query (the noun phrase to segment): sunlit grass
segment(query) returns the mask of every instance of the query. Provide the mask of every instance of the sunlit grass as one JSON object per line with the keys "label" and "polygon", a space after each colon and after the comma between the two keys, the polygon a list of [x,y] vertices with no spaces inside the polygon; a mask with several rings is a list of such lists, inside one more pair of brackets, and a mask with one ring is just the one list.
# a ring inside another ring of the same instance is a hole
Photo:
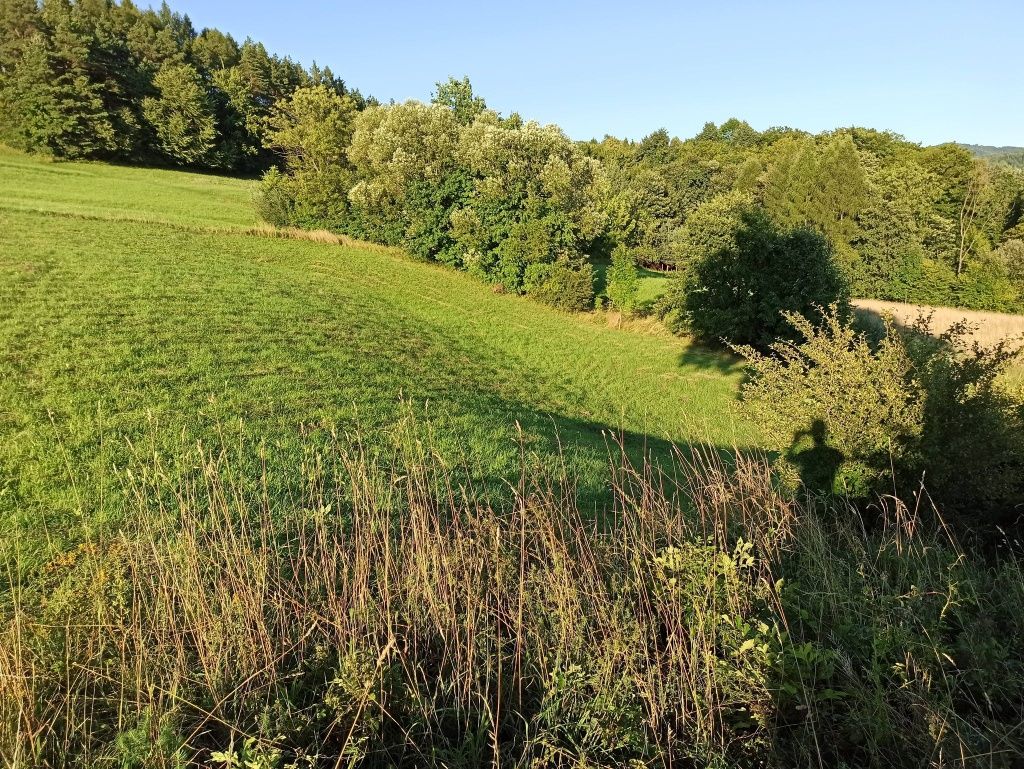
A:
{"label": "sunlit grass", "polygon": [[[82,164],[53,164],[6,153],[0,157],[0,465],[5,483],[0,509],[37,535],[44,519],[58,542],[79,511],[99,505],[116,512],[116,498],[94,480],[122,462],[127,441],[164,436],[168,442],[218,439],[225,426],[238,425],[252,439],[274,444],[279,455],[298,454],[303,433],[358,427],[372,437],[395,423],[405,406],[428,415],[442,462],[468,461],[479,481],[495,484],[519,461],[520,440],[541,464],[556,454],[560,442],[585,495],[597,506],[606,494],[606,442],[609,432],[624,432],[631,447],[665,453],[669,442],[708,441],[723,448],[751,445],[755,434],[732,414],[739,376],[728,358],[691,349],[684,340],[605,327],[516,297],[498,296],[472,278],[382,250],[243,234],[251,228],[247,182],[193,174]],[[139,221],[114,221],[126,209]]]}

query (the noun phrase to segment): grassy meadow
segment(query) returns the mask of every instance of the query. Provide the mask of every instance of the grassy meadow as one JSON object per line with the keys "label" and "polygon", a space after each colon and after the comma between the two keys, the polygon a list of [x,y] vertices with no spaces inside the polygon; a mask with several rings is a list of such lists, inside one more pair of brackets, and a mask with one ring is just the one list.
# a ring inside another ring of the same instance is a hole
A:
{"label": "grassy meadow", "polygon": [[84,163],[49,163],[6,151],[0,158],[0,462],[3,516],[39,540],[41,521],[58,549],[71,525],[118,511],[112,476],[133,452],[173,455],[197,441],[225,445],[245,434],[248,444],[268,443],[286,469],[311,436],[356,432],[378,443],[407,412],[427,419],[435,449],[478,481],[492,481],[514,471],[523,450],[543,465],[562,453],[593,507],[607,499],[608,440],[620,433],[629,448],[667,455],[668,443],[706,442],[724,448],[752,445],[755,433],[732,416],[738,378],[731,361],[666,335],[629,333],[503,295],[464,275],[409,260],[393,252],[254,235],[249,182],[205,175]]}
{"label": "grassy meadow", "polygon": [[1014,556],[988,561],[964,549],[928,515],[884,499],[872,524],[839,502],[785,494],[759,446],[758,430],[735,416],[741,373],[734,360],[615,314],[570,315],[494,291],[471,277],[340,237],[277,231],[254,224],[250,182],[189,173],[43,161],[4,151],[0,168],[0,765],[15,767],[323,769],[330,767],[950,766],[1009,767],[1021,750],[1024,569]]}

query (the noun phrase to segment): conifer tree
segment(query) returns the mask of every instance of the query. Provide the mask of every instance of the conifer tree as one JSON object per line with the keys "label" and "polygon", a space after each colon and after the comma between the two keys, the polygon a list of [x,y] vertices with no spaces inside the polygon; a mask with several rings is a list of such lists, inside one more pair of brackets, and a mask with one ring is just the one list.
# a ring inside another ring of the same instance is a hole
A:
{"label": "conifer tree", "polygon": [[173,64],[162,67],[154,79],[154,84],[159,96],[146,98],[143,103],[143,112],[155,131],[159,147],[171,162],[184,165],[201,164],[215,145],[216,129],[211,107],[198,72],[189,64]]}

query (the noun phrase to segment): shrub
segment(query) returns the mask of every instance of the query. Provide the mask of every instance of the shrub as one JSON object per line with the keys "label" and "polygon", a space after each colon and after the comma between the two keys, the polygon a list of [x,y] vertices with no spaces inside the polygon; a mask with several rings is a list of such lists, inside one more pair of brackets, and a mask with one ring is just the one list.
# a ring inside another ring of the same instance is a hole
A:
{"label": "shrub", "polygon": [[688,328],[687,318],[685,309],[686,303],[686,280],[684,275],[676,275],[670,279],[663,294],[653,301],[652,311],[672,333],[681,334],[685,333]]}
{"label": "shrub", "polygon": [[902,461],[912,453],[921,430],[923,394],[913,373],[913,363],[902,341],[889,325],[877,347],[845,321],[834,305],[822,314],[820,325],[794,313],[786,313],[785,319],[802,342],[776,341],[765,354],[749,346],[736,348],[746,358],[749,378],[743,387],[743,407],[750,419],[760,425],[771,449],[780,452],[807,487],[814,490],[862,496],[887,478],[891,460]]}
{"label": "shrub", "polygon": [[968,267],[955,283],[955,292],[952,298],[956,306],[979,310],[1012,311],[1018,298],[1018,292],[1012,280],[1013,273],[1009,272],[1002,259],[991,253],[976,258]]}
{"label": "shrub", "polygon": [[295,201],[289,186],[289,179],[275,167],[265,173],[255,194],[255,206],[257,215],[261,220],[278,227],[291,226],[294,222],[294,215]]}
{"label": "shrub", "polygon": [[587,262],[573,263],[564,258],[552,263],[534,263],[525,270],[524,287],[528,295],[551,306],[564,310],[578,312],[590,310],[594,305],[594,278],[592,266]]}
{"label": "shrub", "polygon": [[976,345],[965,351],[966,326],[958,325],[939,337],[932,336],[926,318],[903,335],[887,320],[877,344],[845,322],[834,307],[823,313],[820,326],[792,313],[785,316],[803,341],[774,343],[767,354],[748,346],[737,348],[747,359],[749,378],[743,387],[744,410],[762,427],[772,447],[809,488],[863,498],[871,490],[910,494],[923,479],[930,495],[948,512],[973,525],[1001,524],[1018,515],[1024,500],[1024,401],[1001,388],[998,380],[1018,354],[1007,342],[987,348]]}
{"label": "shrub", "polygon": [[794,330],[782,314],[788,312],[809,316],[814,308],[836,304],[842,312],[846,310],[847,288],[824,237],[810,230],[779,231],[761,213],[747,212],[741,218],[741,225],[735,235],[735,243],[698,260],[686,275],[685,314],[691,332],[699,338],[767,349],[778,337],[791,338]]}
{"label": "shrub", "polygon": [[607,274],[607,282],[606,293],[613,306],[625,312],[629,312],[634,309],[637,297],[639,276],[635,260],[628,248],[623,245],[619,245],[613,251],[611,264]]}
{"label": "shrub", "polygon": [[1020,346],[1004,341],[988,347],[965,342],[971,328],[965,323],[956,324],[937,338],[930,334],[928,318],[920,318],[907,339],[909,353],[915,364],[915,373],[925,393],[920,446],[921,466],[929,492],[947,507],[978,524],[1008,524],[1024,513],[1024,400],[1021,393],[1013,394],[1001,385],[1001,377],[1019,356]]}

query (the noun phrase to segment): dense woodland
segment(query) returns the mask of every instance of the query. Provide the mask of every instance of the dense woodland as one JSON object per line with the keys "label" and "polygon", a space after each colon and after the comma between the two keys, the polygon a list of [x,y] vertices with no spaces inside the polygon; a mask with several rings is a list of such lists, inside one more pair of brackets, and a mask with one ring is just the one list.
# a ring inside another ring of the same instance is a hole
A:
{"label": "dense woodland", "polygon": [[215,29],[195,30],[188,17],[171,11],[165,2],[158,11],[137,8],[131,1],[3,0],[0,4],[0,140],[16,148],[67,158],[86,158],[131,163],[175,165],[231,172],[263,171],[274,159],[266,144],[266,120],[275,104],[299,88],[320,85],[363,106],[365,100],[356,92],[350,93],[329,68],[306,68],[289,59],[269,54],[262,44],[248,39],[241,43]]}
{"label": "dense woodland", "polygon": [[[739,119],[708,125],[696,136],[682,141],[659,129],[639,142],[610,138],[575,143],[557,128],[490,111],[465,79],[439,84],[432,103],[379,104],[350,89],[327,68],[306,68],[249,40],[241,44],[216,29],[195,30],[188,18],[162,6],[158,12],[107,0],[4,0],[1,8],[0,140],[15,147],[64,157],[185,166],[235,172],[267,172],[259,202],[261,215],[275,224],[322,228],[405,248],[414,255],[478,274],[507,292],[527,293],[566,309],[589,309],[595,304],[593,267],[619,250],[619,277],[628,279],[629,264],[684,271],[695,259],[731,244],[743,213],[758,209],[782,228],[811,228],[826,237],[853,295],[1007,311],[1024,309],[1024,170],[1015,167],[1012,150],[981,159],[961,144],[922,147],[889,132],[853,127],[815,135],[788,128],[755,129]],[[684,312],[676,291],[655,307],[633,307],[628,290],[619,292],[619,309],[657,311],[673,321]],[[617,295],[598,286],[598,303]]]}

